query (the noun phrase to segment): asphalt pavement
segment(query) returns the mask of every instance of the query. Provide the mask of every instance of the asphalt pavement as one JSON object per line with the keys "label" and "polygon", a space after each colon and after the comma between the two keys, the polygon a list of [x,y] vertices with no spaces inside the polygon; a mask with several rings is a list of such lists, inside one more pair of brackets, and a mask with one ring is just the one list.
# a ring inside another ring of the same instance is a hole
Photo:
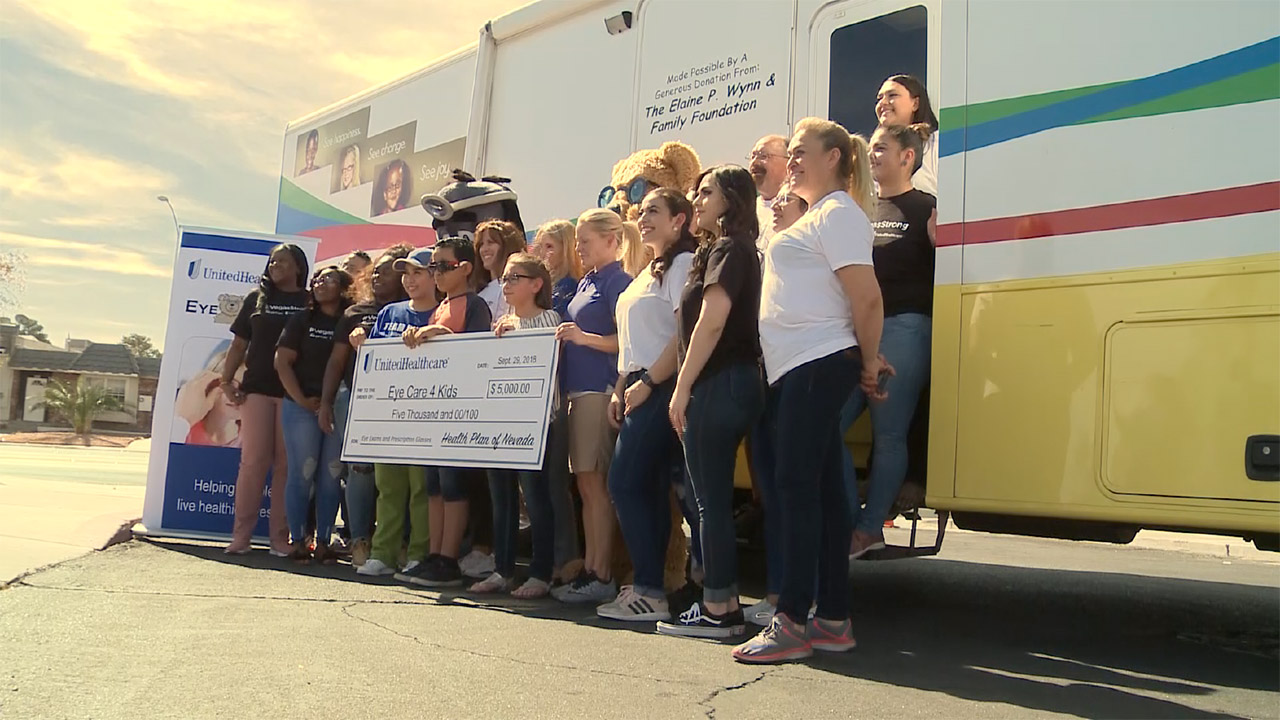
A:
{"label": "asphalt pavement", "polygon": [[[1125,718],[1280,717],[1280,555],[1251,551],[1238,540],[1145,532],[1129,547],[949,531],[940,557],[856,564],[849,589],[859,647],[851,653],[771,668],[736,665],[722,643],[656,636],[652,624],[633,625],[596,619],[591,608],[427,592],[358,578],[348,566],[301,568],[261,553],[230,559],[213,543],[135,540],[96,551],[107,536],[82,521],[70,557],[0,588],[0,718],[400,717],[577,718],[1121,717]],[[58,522],[73,526],[76,518],[129,519],[104,507],[106,502],[140,502],[146,455],[44,453],[16,471],[13,449],[0,446],[0,522],[32,535],[69,504],[80,508]],[[743,586],[749,602],[761,591],[762,557],[746,554]],[[10,556],[11,540],[0,534],[0,561]],[[90,488],[115,489],[95,499]]]}

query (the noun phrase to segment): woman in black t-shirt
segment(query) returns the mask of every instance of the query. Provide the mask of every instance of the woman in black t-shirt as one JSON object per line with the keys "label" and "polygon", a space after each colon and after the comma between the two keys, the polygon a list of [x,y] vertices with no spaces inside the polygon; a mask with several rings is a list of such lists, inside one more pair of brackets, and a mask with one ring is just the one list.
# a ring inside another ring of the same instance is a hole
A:
{"label": "woman in black t-shirt", "polygon": [[324,432],[318,422],[324,374],[334,341],[336,328],[344,311],[350,304],[351,276],[336,266],[328,266],[317,271],[312,278],[307,308],[289,318],[277,345],[275,365],[286,394],[281,407],[281,422],[287,454],[288,476],[286,491],[286,509],[292,541],[290,559],[306,564],[312,556],[307,544],[306,524],[313,489],[315,494],[316,539],[315,560],[326,565],[336,562],[337,555],[329,546],[340,497],[339,482],[341,435]]}
{"label": "woman in black t-shirt", "polygon": [[755,241],[759,233],[755,184],[747,169],[727,164],[703,171],[695,190],[693,223],[703,238],[692,265],[677,315],[680,367],[669,410],[672,425],[681,437],[698,508],[704,568],[704,599],[670,622],[658,623],[658,633],[696,637],[730,637],[745,632],[744,615],[738,603],[736,541],[732,502],[734,472],[738,447],[763,410],[764,392],[760,371],[758,321],[761,285],[761,269]]}
{"label": "woman in black t-shirt", "polygon": [[884,304],[884,322],[879,351],[896,372],[886,383],[887,401],[868,404],[865,392],[857,388],[842,411],[841,426],[845,433],[869,405],[873,430],[873,447],[866,505],[861,507],[853,463],[846,447],[845,476],[854,525],[850,554],[852,560],[884,546],[883,524],[901,488],[908,466],[907,436],[922,391],[929,379],[935,258],[935,242],[930,221],[936,207],[936,197],[913,187],[912,179],[920,167],[931,128],[926,124],[880,126],[871,138],[869,163],[878,187],[877,211],[872,225],[874,233],[873,261]]}
{"label": "woman in black t-shirt", "polygon": [[[407,257],[415,248],[407,244],[398,244],[384,251],[372,264],[369,271],[355,282],[356,303],[347,308],[338,323],[330,356],[325,371],[320,410],[317,415],[321,431],[335,435],[341,442],[344,435],[354,370],[355,348],[367,338],[379,311],[386,305],[409,299],[400,280],[403,273],[394,268],[395,260]],[[345,483],[346,521],[351,543],[351,562],[354,567],[361,567],[369,557],[375,520],[376,491],[373,464],[351,463],[346,468]]]}
{"label": "woman in black t-shirt", "polygon": [[[238,555],[247,553],[257,524],[264,485],[268,471],[272,472],[272,484],[269,523],[270,550],[272,555],[285,558],[291,552],[284,500],[287,471],[286,453],[279,418],[283,388],[274,366],[275,346],[288,318],[305,307],[307,300],[305,286],[309,263],[303,250],[295,244],[281,244],[273,248],[258,287],[245,296],[240,312],[230,327],[234,337],[222,370],[221,385],[224,394],[241,412],[241,454],[235,494],[235,516],[231,541],[224,552]],[[242,379],[238,384],[233,379],[242,362],[246,368]]]}

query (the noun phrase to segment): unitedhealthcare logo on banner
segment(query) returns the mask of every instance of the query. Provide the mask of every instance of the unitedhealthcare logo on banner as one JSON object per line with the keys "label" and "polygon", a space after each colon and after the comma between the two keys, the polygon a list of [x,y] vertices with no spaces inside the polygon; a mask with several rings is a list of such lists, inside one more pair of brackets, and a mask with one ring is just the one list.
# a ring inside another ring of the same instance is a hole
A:
{"label": "unitedhealthcare logo on banner", "polygon": [[211,267],[207,268],[203,266],[203,259],[197,259],[189,263],[187,273],[190,280],[212,280],[256,285],[260,281],[261,274],[246,270],[229,270]]}

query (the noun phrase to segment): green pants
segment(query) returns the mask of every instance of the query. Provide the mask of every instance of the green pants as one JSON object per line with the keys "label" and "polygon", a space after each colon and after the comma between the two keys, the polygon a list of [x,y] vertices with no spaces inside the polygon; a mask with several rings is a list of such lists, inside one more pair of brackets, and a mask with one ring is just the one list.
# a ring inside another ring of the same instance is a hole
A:
{"label": "green pants", "polygon": [[407,556],[408,560],[424,560],[429,553],[429,511],[425,468],[405,465],[374,464],[375,483],[378,491],[376,507],[376,525],[372,540],[371,557],[395,568],[404,536],[405,509],[407,501],[410,527]]}

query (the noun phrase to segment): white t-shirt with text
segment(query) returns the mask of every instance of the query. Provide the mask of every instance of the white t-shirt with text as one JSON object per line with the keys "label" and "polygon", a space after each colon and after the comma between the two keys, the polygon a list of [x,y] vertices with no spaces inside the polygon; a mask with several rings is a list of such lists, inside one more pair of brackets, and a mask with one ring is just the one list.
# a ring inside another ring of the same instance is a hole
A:
{"label": "white t-shirt with text", "polygon": [[806,363],[857,345],[848,299],[835,273],[838,269],[853,265],[872,265],[873,230],[867,216],[845,191],[837,191],[824,197],[792,226],[774,236],[765,251],[759,327],[761,344],[768,381],[771,385],[788,372]]}

